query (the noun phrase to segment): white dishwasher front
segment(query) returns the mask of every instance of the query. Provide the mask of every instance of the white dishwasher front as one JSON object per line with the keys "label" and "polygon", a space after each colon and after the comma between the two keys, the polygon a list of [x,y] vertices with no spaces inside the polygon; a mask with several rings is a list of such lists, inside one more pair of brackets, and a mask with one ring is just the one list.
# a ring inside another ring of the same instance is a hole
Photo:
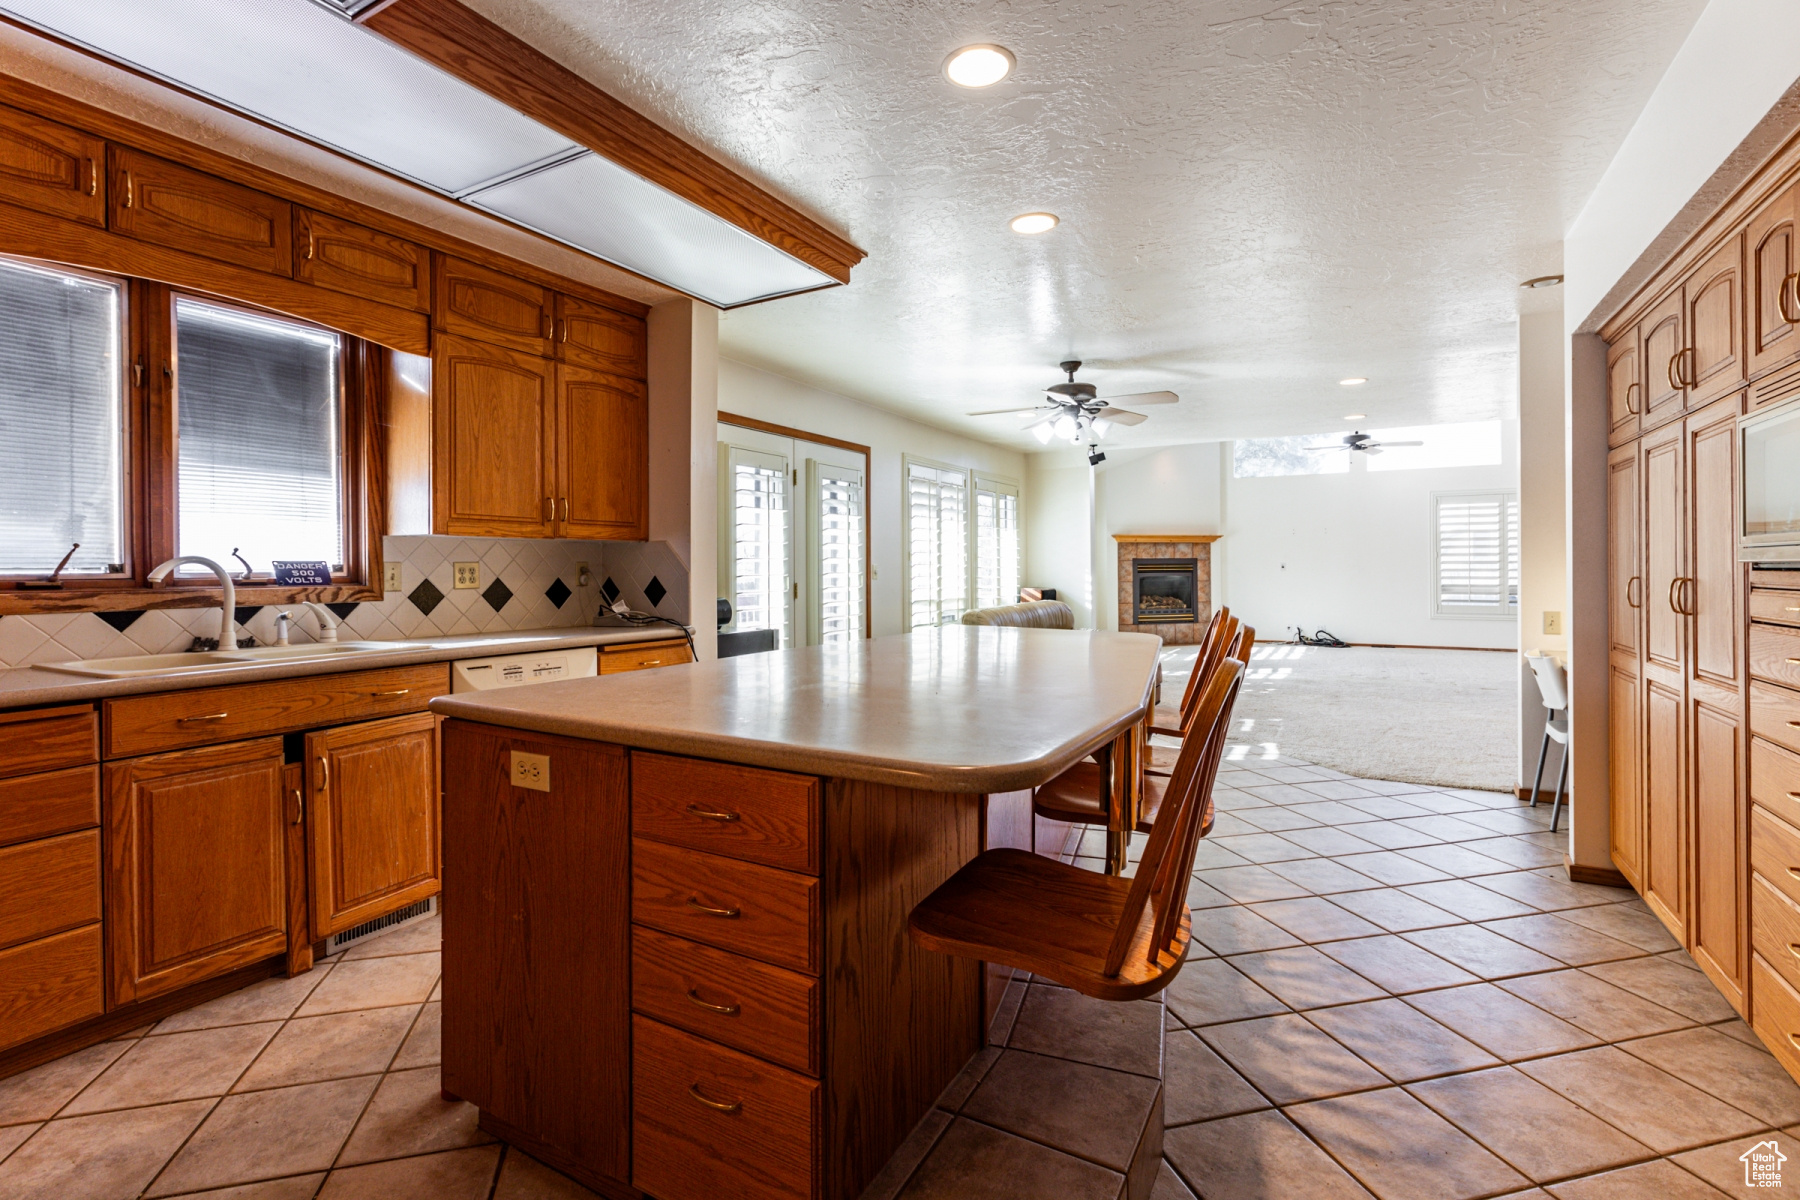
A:
{"label": "white dishwasher front", "polygon": [[511,687],[578,678],[595,677],[597,673],[597,649],[593,647],[572,648],[456,661],[452,663],[452,694]]}

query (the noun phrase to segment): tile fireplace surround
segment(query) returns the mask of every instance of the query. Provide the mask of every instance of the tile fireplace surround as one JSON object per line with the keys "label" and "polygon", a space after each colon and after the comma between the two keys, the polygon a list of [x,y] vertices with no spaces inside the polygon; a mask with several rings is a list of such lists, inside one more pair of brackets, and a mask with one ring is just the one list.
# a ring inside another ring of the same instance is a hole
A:
{"label": "tile fireplace surround", "polygon": [[[1195,644],[1202,640],[1212,613],[1211,594],[1211,544],[1219,539],[1220,535],[1188,534],[1115,534],[1114,539],[1118,544],[1118,631],[1150,633],[1161,637],[1166,644]],[[1141,624],[1134,623],[1133,562],[1140,559],[1190,559],[1196,559],[1195,599],[1196,617],[1195,622]]]}

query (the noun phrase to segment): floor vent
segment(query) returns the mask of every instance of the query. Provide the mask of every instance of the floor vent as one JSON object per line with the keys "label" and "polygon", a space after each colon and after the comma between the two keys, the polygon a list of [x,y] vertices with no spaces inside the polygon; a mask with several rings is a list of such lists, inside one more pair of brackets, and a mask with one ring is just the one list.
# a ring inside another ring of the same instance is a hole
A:
{"label": "floor vent", "polygon": [[332,955],[365,938],[389,931],[401,925],[430,916],[437,911],[437,898],[433,896],[334,935],[327,939],[326,956]]}

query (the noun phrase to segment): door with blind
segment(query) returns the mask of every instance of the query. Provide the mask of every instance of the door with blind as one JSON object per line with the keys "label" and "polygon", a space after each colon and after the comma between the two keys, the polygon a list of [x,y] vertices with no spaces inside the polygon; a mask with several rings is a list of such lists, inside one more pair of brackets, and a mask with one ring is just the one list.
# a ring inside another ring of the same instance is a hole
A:
{"label": "door with blind", "polygon": [[794,633],[792,483],[790,460],[785,454],[726,444],[720,448],[722,508],[720,527],[720,589],[733,607],[733,620],[724,628],[733,632],[775,630],[778,649],[792,646]]}
{"label": "door with blind", "polygon": [[957,623],[970,604],[969,576],[972,558],[968,530],[971,502],[971,476],[966,470],[906,458],[904,464],[906,487],[908,629]]}
{"label": "door with blind", "polygon": [[1520,574],[1518,498],[1514,492],[1457,492],[1432,494],[1435,555],[1433,616],[1517,619]]}
{"label": "door with blind", "polygon": [[1020,582],[1019,492],[1017,484],[979,475],[975,478],[970,577],[973,583],[974,607],[986,608],[1012,604],[1018,601]]}

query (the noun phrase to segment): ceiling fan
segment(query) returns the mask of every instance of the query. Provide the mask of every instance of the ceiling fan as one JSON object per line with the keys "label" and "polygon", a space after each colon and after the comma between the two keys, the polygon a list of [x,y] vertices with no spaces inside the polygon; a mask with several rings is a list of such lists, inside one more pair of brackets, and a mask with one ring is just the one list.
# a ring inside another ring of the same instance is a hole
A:
{"label": "ceiling fan", "polygon": [[1075,381],[1074,376],[1082,364],[1078,359],[1059,363],[1069,379],[1045,388],[1045,400],[1038,405],[970,413],[969,416],[1023,414],[1023,428],[1031,431],[1045,445],[1058,436],[1090,447],[1090,462],[1096,464],[1104,458],[1094,447],[1113,425],[1133,426],[1148,419],[1146,415],[1119,406],[1127,403],[1143,406],[1177,403],[1179,398],[1175,392],[1163,391],[1130,394],[1105,400],[1100,399],[1093,384]]}
{"label": "ceiling fan", "polygon": [[1374,441],[1371,435],[1355,431],[1344,437],[1340,443],[1302,447],[1307,451],[1320,451],[1345,450],[1374,455],[1380,454],[1384,448],[1422,446],[1423,442],[1418,440],[1382,442]]}

